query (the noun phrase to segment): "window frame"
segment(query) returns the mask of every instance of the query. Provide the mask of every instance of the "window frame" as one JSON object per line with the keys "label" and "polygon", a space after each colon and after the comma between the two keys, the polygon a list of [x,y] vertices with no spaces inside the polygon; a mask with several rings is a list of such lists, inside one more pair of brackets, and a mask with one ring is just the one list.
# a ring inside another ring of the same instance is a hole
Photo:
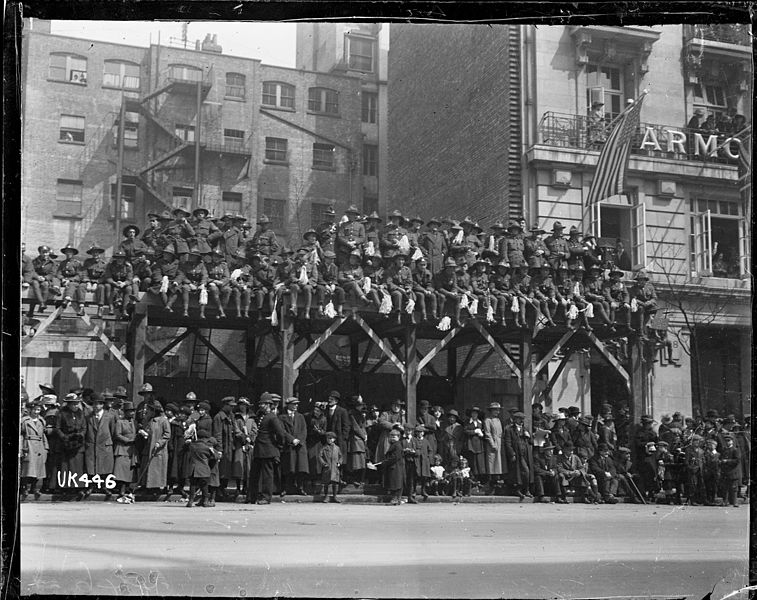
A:
{"label": "window frame", "polygon": [[[265,214],[271,221],[271,228],[275,233],[286,233],[286,200],[280,198],[264,197],[263,200],[263,209],[262,214]],[[280,206],[280,215],[278,210],[272,210],[274,203],[278,209]]]}
{"label": "window frame", "polygon": [[[136,184],[130,183],[122,182],[122,202],[120,219],[125,220],[132,221],[136,219],[136,210],[137,188]],[[115,205],[117,189],[117,183],[110,183],[110,218],[115,219]],[[127,212],[123,208],[128,208]]]}
{"label": "window frame", "polygon": [[[137,91],[141,89],[141,69],[139,64],[122,59],[107,59],[103,61],[103,76],[102,87],[107,88]],[[106,72],[107,65],[119,65],[119,72],[116,76],[118,77],[118,83],[111,83],[107,82],[108,76],[114,76],[115,74]],[[126,74],[126,67],[136,67],[138,75],[136,76]],[[126,86],[127,79],[136,80],[136,85]]]}
{"label": "window frame", "polygon": [[361,105],[361,122],[365,123],[374,124],[378,123],[378,93],[365,91],[362,92]]}
{"label": "window frame", "polygon": [[[48,80],[76,85],[86,87],[88,83],[88,57],[68,52],[50,52],[48,62]],[[51,63],[53,57],[65,57],[65,64],[63,67],[59,66],[53,66]],[[51,69],[64,69],[65,71],[63,78],[53,75]],[[72,61],[83,61],[84,65],[84,69],[75,69],[72,65]],[[78,78],[74,79],[74,73],[79,73]],[[82,80],[81,76],[82,72],[84,76]]]}
{"label": "window frame", "polygon": [[174,123],[174,134],[185,143],[195,143],[195,135],[196,129],[194,125],[185,124],[181,123]]}
{"label": "window frame", "polygon": [[[246,132],[242,130],[238,130],[234,129],[224,128],[223,133],[224,146],[227,146],[236,148],[240,148],[244,146],[244,143]],[[241,133],[241,136],[232,135],[228,135],[227,132]]]}
{"label": "window frame", "polygon": [[[288,163],[288,139],[270,136],[266,136],[265,141],[265,146],[264,157],[267,162],[272,162],[285,164]],[[277,142],[283,142],[282,147],[275,147]],[[283,153],[283,157],[281,157],[278,153]]]}
{"label": "window frame", "polygon": [[[586,86],[587,110],[591,110],[591,104],[594,98],[601,97],[604,104],[603,110],[605,118],[612,122],[625,108],[626,82],[625,66],[621,64],[604,64],[590,61],[586,66]],[[612,70],[617,71],[618,81],[618,88],[612,87],[612,75],[608,72]],[[607,99],[617,99],[617,107],[612,107],[612,102]],[[607,78],[603,77],[605,69],[608,73]],[[592,77],[596,80],[596,84],[592,84]],[[607,85],[603,85],[603,81],[607,81]]]}
{"label": "window frame", "polygon": [[[314,114],[336,117],[340,117],[339,106],[339,91],[330,88],[320,87],[310,87],[308,90],[308,112]],[[329,106],[335,107],[335,110],[328,110]],[[332,102],[329,102],[329,95],[332,94]],[[315,98],[316,94],[319,97]]]}
{"label": "window frame", "polygon": [[[124,149],[137,149],[139,146],[139,113],[125,111],[124,128]],[[119,140],[118,137],[120,135],[118,122],[113,127],[113,146],[117,148]]]}
{"label": "window frame", "polygon": [[[181,63],[173,63],[168,65],[168,79],[178,81],[195,83],[204,81],[204,73],[203,69],[195,66]],[[175,72],[178,68],[187,74],[190,73],[199,73],[199,77],[195,79],[185,76],[176,76]]]}
{"label": "window frame", "polygon": [[379,156],[379,149],[377,144],[363,144],[363,149],[362,156],[363,160],[362,171],[363,176],[377,177],[379,166],[378,162]]}
{"label": "window frame", "polygon": [[[349,70],[358,71],[365,73],[373,73],[375,70],[375,53],[376,42],[375,38],[369,38],[352,33],[346,34],[347,42],[347,64]],[[354,53],[353,49],[356,42],[369,45],[371,51],[370,55]],[[364,68],[353,63],[353,58],[364,60],[368,59],[370,63],[369,68]]]}
{"label": "window frame", "polygon": [[[236,100],[246,100],[246,75],[236,72],[226,72],[225,91],[225,98],[228,98]],[[241,78],[241,85],[238,83],[229,83],[229,76],[237,77]]]}
{"label": "window frame", "polygon": [[[296,90],[295,86],[284,82],[272,81],[265,81],[262,85],[262,93],[261,104],[265,107],[293,111],[295,110]],[[268,93],[266,92],[267,86],[275,86],[274,94],[270,94],[270,87],[268,87]],[[266,102],[266,97],[270,98],[274,97],[274,103]],[[291,96],[283,94],[286,91],[291,91]]]}
{"label": "window frame", "polygon": [[[327,144],[319,142],[315,142],[312,146],[312,151],[313,155],[312,166],[313,169],[328,170],[335,170],[335,161],[336,147],[332,144]],[[327,156],[324,152],[330,152],[330,161],[326,161],[319,157]]]}
{"label": "window frame", "polygon": [[[222,197],[221,201],[224,214],[230,213],[237,214],[241,214],[244,198],[242,192],[227,191],[222,191]],[[229,203],[239,204],[233,208],[229,207]],[[235,196],[232,200],[227,197],[233,195]]]}
{"label": "window frame", "polygon": [[[741,201],[734,199],[717,199],[704,196],[697,196],[690,199],[689,205],[690,223],[689,246],[689,257],[691,275],[695,276],[729,280],[742,278],[748,274],[748,267],[750,263],[750,251],[748,232],[744,208]],[[712,219],[735,221],[740,234],[733,250],[738,251],[739,277],[717,277],[713,275],[714,243],[712,237],[713,230]],[[727,212],[721,210],[724,203],[730,208]],[[731,212],[735,206],[736,212]]]}
{"label": "window frame", "polygon": [[[77,217],[82,215],[83,195],[83,181],[63,178],[56,179],[56,207],[55,214],[63,216]],[[61,185],[70,185],[74,193],[69,196],[65,196],[61,195]],[[75,212],[69,211],[68,208],[79,209]],[[76,192],[78,187],[78,195]]]}
{"label": "window frame", "polygon": [[[82,145],[86,143],[86,117],[82,115],[73,115],[60,113],[58,143]],[[64,127],[64,120],[65,118],[81,120],[81,129],[72,127]],[[70,139],[63,139],[66,135],[70,136]],[[78,136],[82,139],[77,139]]]}

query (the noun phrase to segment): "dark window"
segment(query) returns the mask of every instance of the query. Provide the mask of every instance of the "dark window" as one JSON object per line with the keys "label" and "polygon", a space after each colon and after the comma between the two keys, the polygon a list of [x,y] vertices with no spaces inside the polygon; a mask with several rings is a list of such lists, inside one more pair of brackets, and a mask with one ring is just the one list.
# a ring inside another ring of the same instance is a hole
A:
{"label": "dark window", "polygon": [[183,208],[184,210],[191,211],[192,204],[193,190],[190,188],[174,187],[172,191],[172,206],[175,208]]}
{"label": "dark window", "polygon": [[369,123],[377,123],[377,110],[378,96],[376,93],[368,92],[362,92],[362,122]]}
{"label": "dark window", "polygon": [[348,37],[349,43],[349,68],[366,72],[373,72],[373,56],[374,40],[355,37]]}
{"label": "dark window", "polygon": [[56,187],[56,213],[66,215],[81,215],[82,199],[82,190],[83,186],[82,181],[76,180],[58,179]]}
{"label": "dark window", "polygon": [[287,160],[287,146],[288,144],[287,139],[271,137],[266,137],[265,158],[268,160],[284,162]]}
{"label": "dark window", "polygon": [[363,175],[368,176],[378,176],[378,146],[366,144],[363,147]]}
{"label": "dark window", "polygon": [[230,213],[235,214],[241,214],[242,210],[242,193],[234,192],[222,192],[222,202],[224,214]]}
{"label": "dark window", "polygon": [[[124,148],[138,148],[139,121],[139,114],[134,112],[125,112],[124,137]],[[115,148],[118,144],[119,128],[117,123],[113,128],[113,142]]]}
{"label": "dark window", "polygon": [[316,112],[339,115],[339,99],[337,91],[324,88],[309,88],[308,110],[312,112]]}
{"label": "dark window", "polygon": [[320,143],[313,143],[313,167],[330,168],[334,168],[334,158],[335,148],[333,145]]}
{"label": "dark window", "polygon": [[224,129],[224,145],[240,147],[244,144],[244,131],[240,130],[230,129]]}
{"label": "dark window", "polygon": [[245,75],[237,73],[226,73],[226,89],[225,94],[227,97],[240,98],[245,98],[246,86],[246,79]]}
{"label": "dark window", "polygon": [[311,206],[311,227],[315,228],[322,223],[326,222],[326,212],[331,206],[331,204],[323,203],[313,203]]}
{"label": "dark window", "polygon": [[59,141],[84,143],[85,139],[85,117],[73,115],[61,115],[60,122],[59,137]]}
{"label": "dark window", "polygon": [[378,197],[375,195],[365,193],[363,200],[363,209],[366,214],[369,214],[375,211],[378,212]]}
{"label": "dark window", "polygon": [[193,82],[202,81],[203,77],[203,73],[202,69],[188,65],[174,64],[169,66],[169,72],[168,77],[171,79],[181,81],[189,81]]}
{"label": "dark window", "polygon": [[278,199],[264,198],[263,205],[263,212],[271,221],[271,228],[276,231],[281,232],[285,231],[284,207],[285,205],[284,200]]}
{"label": "dark window", "polygon": [[50,53],[49,72],[49,78],[58,81],[63,81],[83,85],[87,85],[87,58],[65,53]]}
{"label": "dark window", "polygon": [[264,105],[277,107],[294,109],[295,95],[295,90],[294,86],[282,83],[272,82],[265,82],[263,85],[263,93],[262,102]]}
{"label": "dark window", "polygon": [[103,86],[127,89],[140,89],[140,67],[138,64],[126,61],[112,60],[104,60]]}
{"label": "dark window", "polygon": [[[122,183],[122,189],[120,219],[133,220],[135,216],[136,186],[132,184],[126,184]],[[116,202],[117,194],[117,184],[114,183],[110,185],[110,214],[111,218],[115,217]]]}
{"label": "dark window", "polygon": [[190,125],[182,124],[175,124],[175,135],[181,139],[186,142],[195,142],[195,127]]}

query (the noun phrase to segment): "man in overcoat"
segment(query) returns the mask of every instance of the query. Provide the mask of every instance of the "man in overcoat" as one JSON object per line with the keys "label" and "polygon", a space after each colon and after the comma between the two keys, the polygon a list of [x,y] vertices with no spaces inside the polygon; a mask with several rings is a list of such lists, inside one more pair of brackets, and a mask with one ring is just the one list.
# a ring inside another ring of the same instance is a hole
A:
{"label": "man in overcoat", "polygon": [[287,433],[278,417],[273,410],[273,400],[271,394],[263,393],[258,403],[259,408],[256,417],[258,435],[253,450],[253,459],[248,489],[251,499],[256,499],[258,504],[270,504],[274,483],[274,473],[280,459],[279,443],[292,444],[299,444],[299,440]]}
{"label": "man in overcoat", "polygon": [[297,445],[290,443],[283,445],[281,463],[282,470],[281,497],[285,496],[289,490],[303,496],[307,494],[304,489],[305,482],[309,474],[308,455],[306,442],[307,438],[307,424],[303,415],[298,412],[300,400],[295,397],[290,397],[285,401],[286,411],[279,418],[286,432],[294,439],[300,440]]}
{"label": "man in overcoat", "polygon": [[146,407],[147,413],[153,415],[137,432],[138,437],[142,437],[145,442],[140,455],[139,466],[139,482],[144,488],[156,490],[153,496],[157,497],[158,491],[166,487],[167,481],[168,453],[168,443],[171,435],[169,422],[164,413],[162,405],[156,400],[149,400]]}
{"label": "man in overcoat", "polygon": [[212,437],[220,444],[222,455],[218,462],[218,466],[220,482],[220,498],[225,497],[228,480],[232,478],[234,447],[234,433],[235,425],[233,416],[233,412],[236,405],[235,398],[231,396],[222,398],[222,408],[213,418],[212,433]]}
{"label": "man in overcoat", "polygon": [[[107,476],[113,473],[114,463],[114,437],[117,418],[113,412],[104,410],[104,400],[100,394],[95,393],[92,397],[93,411],[86,419],[85,440],[85,459],[87,474],[91,476],[98,474],[103,481],[97,491],[104,490],[106,500],[110,499],[112,495],[110,490],[103,485]],[[86,495],[92,494],[93,486],[87,489]]]}
{"label": "man in overcoat", "polygon": [[337,435],[336,443],[340,448],[344,456],[346,456],[347,450],[347,441],[349,437],[350,425],[349,414],[347,410],[338,404],[341,397],[339,392],[334,390],[330,392],[327,402],[328,405],[326,410],[327,424],[327,430],[332,431]]}
{"label": "man in overcoat", "polygon": [[505,427],[503,432],[505,453],[508,467],[508,473],[511,483],[516,489],[520,499],[533,497],[530,491],[530,485],[533,481],[533,475],[530,433],[524,427],[525,415],[519,411],[512,414],[512,422]]}

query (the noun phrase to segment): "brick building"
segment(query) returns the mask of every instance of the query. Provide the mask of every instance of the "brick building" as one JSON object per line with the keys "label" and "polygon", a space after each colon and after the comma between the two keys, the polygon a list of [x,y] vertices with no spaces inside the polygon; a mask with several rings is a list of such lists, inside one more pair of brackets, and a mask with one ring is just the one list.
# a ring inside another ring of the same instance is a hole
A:
{"label": "brick building", "polygon": [[[389,99],[390,197],[402,200],[401,207],[425,216],[470,215],[487,227],[493,220],[521,215],[549,230],[556,219],[614,243],[620,238],[629,252],[632,268],[647,267],[655,284],[680,366],[669,365],[661,352],[644,366],[642,393],[631,400],[614,371],[592,351],[573,354],[550,398],[551,408],[576,404],[595,413],[602,402],[634,403],[637,411],[659,415],[677,410],[690,414],[714,408],[724,413],[748,414],[751,395],[751,227],[749,169],[739,171],[739,142],[729,141],[731,117],[739,113],[752,123],[751,42],[747,25],[670,25],[651,27],[547,26],[392,25],[389,59]],[[607,134],[609,122],[648,88],[629,164],[627,192],[588,208],[586,199],[602,144],[590,125],[589,111],[593,102],[603,102],[598,119]],[[686,129],[697,108],[711,117],[719,132]],[[556,359],[549,366],[550,377],[557,367]]]}
{"label": "brick building", "polygon": [[[297,245],[303,230],[322,221],[322,210],[330,205],[340,212],[350,203],[359,202],[362,192],[361,80],[349,73],[323,73],[264,65],[259,60],[225,55],[214,36],[189,47],[153,44],[145,48],[52,35],[43,20],[24,30],[23,88],[22,237],[30,249],[47,242],[58,248],[68,242],[83,248],[96,242],[110,249],[117,238],[114,227],[133,223],[143,228],[146,212],[181,207],[207,206],[213,213],[238,212],[253,220],[261,213],[270,213],[276,232]],[[124,116],[123,173],[120,210],[116,220],[119,120],[123,98]]]}

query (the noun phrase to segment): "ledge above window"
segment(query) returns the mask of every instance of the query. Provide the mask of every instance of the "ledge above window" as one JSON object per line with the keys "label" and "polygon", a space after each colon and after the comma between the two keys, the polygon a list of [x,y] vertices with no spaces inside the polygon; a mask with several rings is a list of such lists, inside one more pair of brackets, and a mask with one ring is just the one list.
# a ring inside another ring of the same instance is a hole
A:
{"label": "ledge above window", "polygon": [[284,166],[288,167],[290,165],[289,161],[281,161],[264,158],[263,161],[264,164],[276,165],[280,166]]}
{"label": "ledge above window", "polygon": [[81,220],[83,219],[83,215],[76,215],[60,213],[54,213],[53,212],[52,217],[56,219]]}
{"label": "ledge above window", "polygon": [[269,105],[261,104],[259,109],[264,110],[262,109],[268,110],[288,112],[295,113],[296,109],[294,108],[278,106]]}
{"label": "ledge above window", "polygon": [[62,140],[58,140],[59,145],[60,144],[71,145],[82,146],[86,145],[85,142],[74,141]]}
{"label": "ledge above window", "polygon": [[224,100],[240,102],[242,102],[242,103],[246,102],[246,98],[237,96],[224,96]]}
{"label": "ledge above window", "polygon": [[340,119],[341,118],[340,114],[321,112],[312,111],[308,110],[306,114],[317,116],[324,116],[332,118]]}
{"label": "ledge above window", "polygon": [[65,84],[81,88],[88,88],[87,83],[83,83],[65,80],[61,79],[57,79],[47,78],[47,82],[52,82]]}
{"label": "ledge above window", "polygon": [[328,171],[335,172],[337,167],[333,166],[330,167],[328,166],[312,165],[311,168],[313,170]]}

